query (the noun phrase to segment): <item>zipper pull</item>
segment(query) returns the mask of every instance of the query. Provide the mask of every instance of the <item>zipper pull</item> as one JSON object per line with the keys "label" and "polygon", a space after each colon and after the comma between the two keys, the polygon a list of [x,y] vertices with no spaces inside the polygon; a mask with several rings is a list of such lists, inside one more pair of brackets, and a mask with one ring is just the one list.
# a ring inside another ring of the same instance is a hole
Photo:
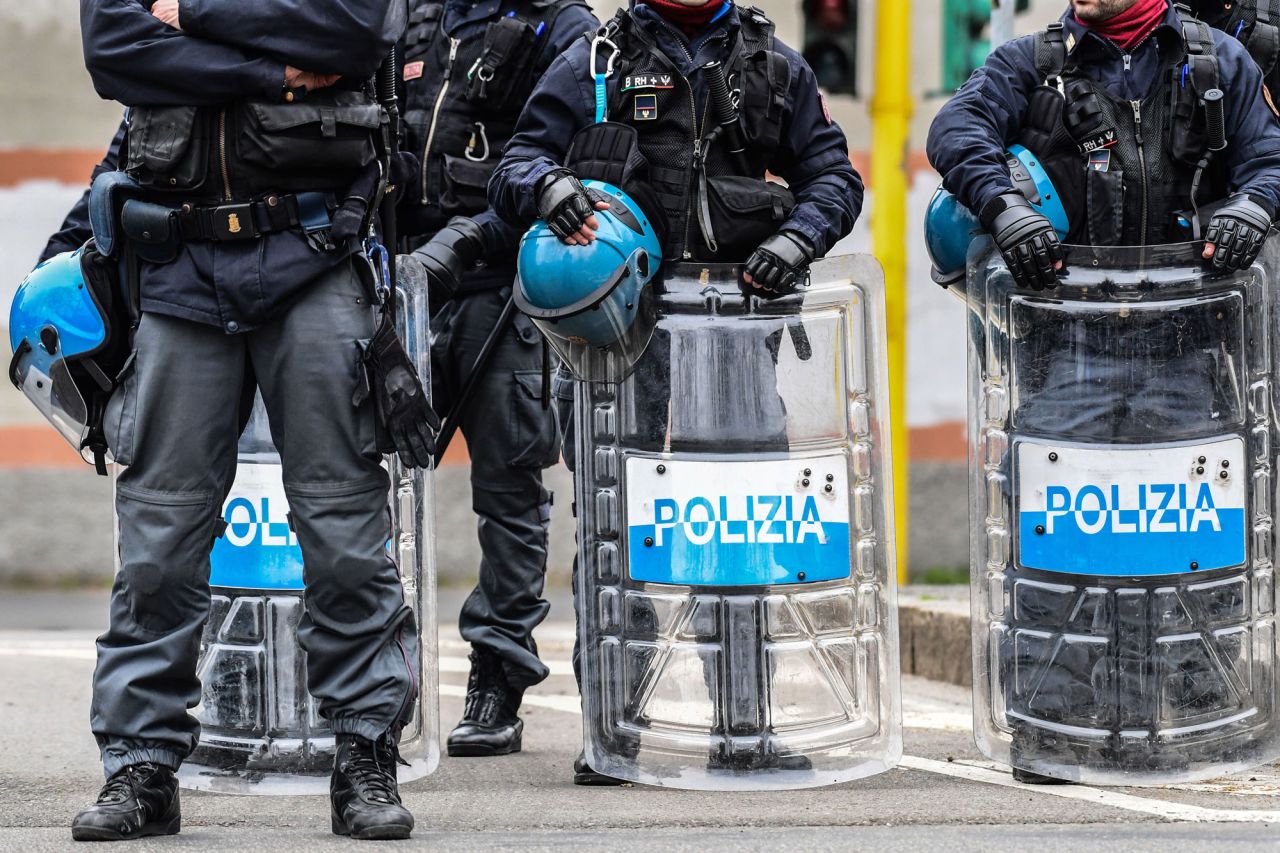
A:
{"label": "zipper pull", "polygon": [[1136,100],[1130,101],[1134,116],[1135,124],[1140,128],[1142,122],[1142,118],[1140,108],[1141,102]]}
{"label": "zipper pull", "polygon": [[450,49],[447,62],[449,68],[451,69],[457,55],[460,40],[455,38],[450,38]]}
{"label": "zipper pull", "polygon": [[1123,67],[1125,72],[1130,72],[1131,70],[1132,55],[1126,52],[1123,56]]}

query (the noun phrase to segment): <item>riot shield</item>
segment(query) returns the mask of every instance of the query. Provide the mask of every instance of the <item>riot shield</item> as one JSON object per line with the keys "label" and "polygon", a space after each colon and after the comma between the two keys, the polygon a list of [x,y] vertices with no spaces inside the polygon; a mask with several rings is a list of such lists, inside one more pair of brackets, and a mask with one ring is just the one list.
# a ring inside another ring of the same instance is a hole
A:
{"label": "riot shield", "polygon": [[1273,238],[1250,271],[1215,273],[1202,262],[1198,245],[1114,248],[1067,247],[1066,273],[1058,288],[1037,293],[1017,289],[1000,255],[985,241],[972,249],[968,269],[972,581],[975,737],[984,754],[1021,770],[1091,784],[1162,784],[1202,778],[1249,767],[1280,757],[1276,723],[1274,580],[1272,557],[1271,366],[1268,325],[1278,248]]}
{"label": "riot shield", "polygon": [[[302,794],[327,792],[335,751],[335,737],[307,689],[305,652],[299,646],[295,632],[303,611],[303,557],[290,526],[279,457],[271,440],[265,409],[259,396],[239,443],[237,477],[224,503],[225,534],[214,542],[210,566],[211,608],[202,639],[198,670],[203,692],[195,713],[201,725],[199,745],[178,772],[183,787],[235,794]],[[398,563],[407,601],[414,611],[419,629],[419,694],[414,716],[401,735],[399,781],[407,782],[433,773],[439,759],[434,540],[432,524],[432,471],[404,469],[394,455],[385,460],[392,481],[388,501],[394,531],[386,546]],[[418,367],[425,388],[431,387],[426,279],[409,267],[400,274],[397,321],[405,348]]]}
{"label": "riot shield", "polygon": [[882,272],[871,257],[855,256],[815,263],[807,290],[772,302],[742,296],[736,265],[671,264],[655,290],[657,322],[647,348],[620,383],[577,378],[575,411],[576,497],[579,538],[577,585],[585,754],[592,769],[622,780],[691,789],[786,789],[832,784],[888,770],[901,756],[901,724]]}

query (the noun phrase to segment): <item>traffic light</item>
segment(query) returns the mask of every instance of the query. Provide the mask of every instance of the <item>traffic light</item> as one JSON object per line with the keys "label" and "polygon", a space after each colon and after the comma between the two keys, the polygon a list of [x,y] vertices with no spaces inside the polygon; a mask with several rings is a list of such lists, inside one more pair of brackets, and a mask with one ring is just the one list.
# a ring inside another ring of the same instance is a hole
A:
{"label": "traffic light", "polygon": [[857,70],[856,66],[858,18],[857,0],[803,0],[804,26],[803,57],[814,71],[820,87],[832,94],[857,95]]}
{"label": "traffic light", "polygon": [[[983,64],[990,50],[988,31],[992,9],[992,0],[943,0],[943,89],[949,91],[959,88],[968,78],[974,70]],[[1015,13],[1026,11],[1029,7],[1029,0],[1016,0],[1014,7]]]}

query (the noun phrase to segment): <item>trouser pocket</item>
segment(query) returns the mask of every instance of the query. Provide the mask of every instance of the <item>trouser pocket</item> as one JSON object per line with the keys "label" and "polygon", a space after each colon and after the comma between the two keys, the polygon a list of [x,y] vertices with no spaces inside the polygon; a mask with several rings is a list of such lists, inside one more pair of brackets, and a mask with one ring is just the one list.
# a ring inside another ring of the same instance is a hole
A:
{"label": "trouser pocket", "polygon": [[104,433],[114,461],[121,465],[128,466],[133,462],[137,414],[137,352],[133,351],[128,357],[117,378],[117,386],[106,406],[103,419]]}
{"label": "trouser pocket", "polygon": [[511,422],[514,441],[512,446],[513,456],[507,461],[511,466],[543,469],[555,465],[559,457],[559,436],[554,409],[542,407],[542,370],[514,371],[511,407]]}

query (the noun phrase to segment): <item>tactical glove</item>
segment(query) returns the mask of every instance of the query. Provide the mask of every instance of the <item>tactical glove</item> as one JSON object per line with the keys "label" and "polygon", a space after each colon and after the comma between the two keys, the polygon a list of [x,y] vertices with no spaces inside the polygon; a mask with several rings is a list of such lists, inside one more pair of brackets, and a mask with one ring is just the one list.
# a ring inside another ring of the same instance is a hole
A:
{"label": "tactical glove", "polygon": [[425,271],[429,287],[429,303],[432,310],[455,295],[460,286],[462,275],[473,267],[480,257],[484,249],[483,235],[479,225],[470,218],[459,216],[450,220],[447,225],[426,243],[407,256],[401,256],[401,263],[419,263]]}
{"label": "tactical glove", "polygon": [[383,322],[363,350],[362,356],[369,387],[358,390],[353,403],[359,406],[370,391],[373,395],[378,416],[404,466],[426,468],[434,463],[435,435],[440,426],[440,420],[429,403],[416,369],[406,353],[393,327]]}
{"label": "tactical glove", "polygon": [[538,215],[559,238],[566,239],[580,230],[588,217],[595,212],[594,202],[578,178],[569,170],[559,169],[550,173],[541,180],[537,201]]}
{"label": "tactical glove", "polygon": [[1271,224],[1271,217],[1265,209],[1244,194],[1237,194],[1230,197],[1227,201],[1212,217],[1205,231],[1205,242],[1216,246],[1211,261],[1215,269],[1245,270],[1252,265],[1268,235]]}
{"label": "tactical glove", "polygon": [[1037,291],[1058,284],[1057,263],[1064,260],[1065,255],[1056,232],[1049,220],[1034,209],[1024,196],[1014,191],[999,196],[984,207],[979,217],[987,232],[993,237],[1017,285]]}
{"label": "tactical glove", "polygon": [[805,273],[816,254],[816,249],[806,237],[794,231],[780,231],[763,241],[748,259],[744,267],[744,273],[751,276],[751,287],[760,292],[752,294],[767,299],[777,298],[794,292],[804,278]]}

